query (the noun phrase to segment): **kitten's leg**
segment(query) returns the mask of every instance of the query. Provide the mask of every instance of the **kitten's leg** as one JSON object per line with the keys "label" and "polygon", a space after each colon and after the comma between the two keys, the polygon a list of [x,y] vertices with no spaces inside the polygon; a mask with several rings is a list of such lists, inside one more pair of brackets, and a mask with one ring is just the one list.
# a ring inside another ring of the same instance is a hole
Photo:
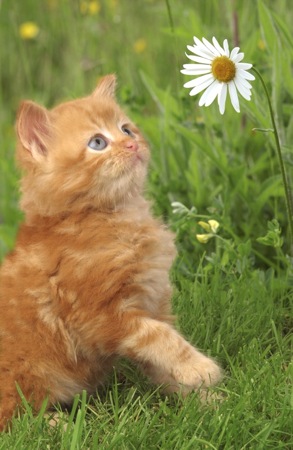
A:
{"label": "kitten's leg", "polygon": [[119,349],[121,354],[134,360],[140,363],[144,369],[145,373],[149,375],[154,382],[160,384],[167,384],[167,391],[181,391],[184,393],[203,387],[204,388],[217,383],[221,378],[221,371],[217,364],[188,343],[179,333],[168,324],[149,318],[136,318],[134,324],[132,321],[130,332],[123,340]]}
{"label": "kitten's leg", "polygon": [[12,369],[0,366],[0,431],[7,429],[11,422],[12,418],[16,412],[21,411],[23,407],[22,402],[16,387],[16,381],[17,381],[22,393],[27,400],[27,401],[31,403],[35,411],[39,410],[48,393],[45,388],[41,378],[34,376],[27,371],[24,373],[14,373]]}
{"label": "kitten's leg", "polygon": [[9,425],[12,418],[14,414],[16,409],[17,403],[15,400],[14,396],[6,395],[6,393],[3,397],[1,392],[0,416],[0,432],[4,431]]}

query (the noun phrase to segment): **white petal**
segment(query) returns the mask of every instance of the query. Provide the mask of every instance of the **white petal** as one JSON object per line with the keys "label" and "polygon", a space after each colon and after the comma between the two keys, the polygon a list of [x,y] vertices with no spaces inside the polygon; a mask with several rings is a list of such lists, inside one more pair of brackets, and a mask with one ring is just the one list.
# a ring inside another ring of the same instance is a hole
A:
{"label": "white petal", "polygon": [[197,42],[197,43],[196,47],[202,51],[204,52],[208,52],[208,53],[213,55],[213,59],[215,56],[219,56],[219,52],[218,51],[207,39],[203,38],[202,39],[202,43],[199,39],[195,38],[197,39],[193,42]]}
{"label": "white petal", "polygon": [[205,45],[212,54],[217,57],[218,56],[220,56],[220,54],[218,50],[208,41],[206,40],[208,39],[202,38],[202,42],[203,41]]}
{"label": "white petal", "polygon": [[223,49],[220,45],[215,37],[213,37],[212,40],[215,47],[218,51],[221,54],[219,55],[224,55],[225,53]]}
{"label": "white petal", "polygon": [[207,69],[184,69],[180,71],[182,74],[189,75],[195,75],[193,76],[204,75],[210,73],[211,73],[211,69],[209,68]]}
{"label": "white petal", "polygon": [[252,65],[253,64],[247,63],[237,63],[237,67],[240,69],[247,70],[251,69]]}
{"label": "white petal", "polygon": [[201,48],[197,46],[192,46],[188,45],[187,48],[193,53],[199,56],[201,56],[210,60],[211,61],[214,59],[215,55],[210,52],[205,48]]}
{"label": "white petal", "polygon": [[195,52],[196,48],[195,46],[187,45],[187,49],[191,51],[193,53],[197,53]]}
{"label": "white petal", "polygon": [[184,84],[184,87],[187,88],[191,88],[199,85],[203,83],[208,80],[212,79],[213,80],[214,78],[212,74],[206,74],[208,75],[204,75],[189,81]]}
{"label": "white petal", "polygon": [[207,80],[199,85],[194,87],[190,92],[190,93],[188,94],[192,96],[197,94],[209,86],[214,80],[213,76],[211,76],[210,79]]}
{"label": "white petal", "polygon": [[208,59],[211,61],[215,58],[215,55],[208,50],[205,46],[201,46],[203,47],[196,47],[196,51],[198,52],[198,55]]}
{"label": "white petal", "polygon": [[232,81],[228,83],[229,92],[232,105],[236,111],[237,112],[239,113],[240,112],[239,101],[236,88],[234,82]]}
{"label": "white petal", "polygon": [[207,69],[211,70],[211,65],[203,64],[183,64],[183,68],[186,69],[191,70],[195,70],[200,69],[200,70],[204,69],[207,70]]}
{"label": "white petal", "polygon": [[236,81],[238,82],[244,87],[249,90],[252,89],[252,85],[245,79],[240,76],[239,75],[237,71],[236,70],[236,75],[234,79],[234,80],[238,80]]}
{"label": "white petal", "polygon": [[238,53],[237,55],[232,58],[234,59],[230,58],[232,59],[234,63],[239,63],[244,57],[244,53]]}
{"label": "white petal", "polygon": [[195,36],[193,38],[196,45],[198,46],[202,46],[203,44],[201,40]]}
{"label": "white petal", "polygon": [[250,89],[248,89],[242,85],[238,78],[237,80],[236,76],[233,81],[234,81],[235,84],[237,89],[242,96],[247,100],[249,101],[251,97],[251,93]]}
{"label": "white petal", "polygon": [[236,48],[233,48],[230,54],[230,59],[233,60],[233,59],[238,53],[240,49],[239,47],[234,47]]}
{"label": "white petal", "polygon": [[225,106],[227,94],[227,85],[226,83],[222,83],[221,89],[219,90],[218,99],[219,109],[221,114],[224,114],[225,110]]}
{"label": "white petal", "polygon": [[237,69],[237,72],[240,77],[246,79],[250,80],[254,80],[256,78],[253,75],[248,72],[245,72],[247,71],[241,69]]}
{"label": "white petal", "polygon": [[211,59],[210,61],[209,59],[197,56],[191,55],[186,54],[186,55],[190,60],[200,63],[206,64],[210,64],[211,63]]}
{"label": "white petal", "polygon": [[215,99],[218,94],[221,87],[221,85],[216,79],[205,91],[201,97],[199,102],[199,106],[201,106],[205,105],[206,107],[210,105]]}
{"label": "white petal", "polygon": [[194,78],[196,79],[193,79],[187,82],[182,86],[185,88],[192,88],[198,85],[199,84],[198,81],[199,78]]}
{"label": "white petal", "polygon": [[179,71],[185,75],[192,75],[196,76],[201,75],[208,75],[206,74],[211,73],[211,69],[207,70],[202,70],[204,69],[198,70],[192,70],[184,69]]}
{"label": "white petal", "polygon": [[224,51],[226,56],[229,57],[229,47],[227,39],[225,39],[223,43]]}
{"label": "white petal", "polygon": [[184,69],[180,71],[182,73],[186,75],[196,75],[194,76],[201,75],[211,73],[211,65],[197,64],[184,64],[183,67]]}

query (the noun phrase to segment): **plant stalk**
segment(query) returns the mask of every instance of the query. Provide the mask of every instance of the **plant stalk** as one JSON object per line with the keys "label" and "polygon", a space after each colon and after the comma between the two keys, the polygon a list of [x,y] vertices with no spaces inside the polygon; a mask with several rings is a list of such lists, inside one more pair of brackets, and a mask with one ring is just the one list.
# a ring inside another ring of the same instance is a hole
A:
{"label": "plant stalk", "polygon": [[257,75],[260,80],[265,92],[269,108],[273,129],[275,140],[279,163],[281,172],[285,195],[287,211],[289,225],[290,237],[290,249],[292,252],[293,240],[293,204],[290,192],[288,180],[283,159],[279,137],[275,120],[272,106],[269,94],[265,83],[259,71],[254,67],[252,67],[252,71]]}

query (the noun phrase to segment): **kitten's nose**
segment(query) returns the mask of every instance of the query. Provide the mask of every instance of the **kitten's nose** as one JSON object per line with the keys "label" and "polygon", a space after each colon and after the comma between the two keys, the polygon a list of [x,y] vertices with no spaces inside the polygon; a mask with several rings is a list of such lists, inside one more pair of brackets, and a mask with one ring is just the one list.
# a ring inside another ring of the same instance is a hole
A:
{"label": "kitten's nose", "polygon": [[125,140],[124,146],[127,150],[134,151],[134,152],[138,150],[138,143],[136,141],[132,140],[127,140],[126,142]]}

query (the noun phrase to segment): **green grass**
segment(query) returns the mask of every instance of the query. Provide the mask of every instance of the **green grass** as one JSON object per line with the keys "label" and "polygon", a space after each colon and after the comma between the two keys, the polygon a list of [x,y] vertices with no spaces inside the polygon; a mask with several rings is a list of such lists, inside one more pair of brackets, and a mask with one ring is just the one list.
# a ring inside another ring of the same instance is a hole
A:
{"label": "green grass", "polygon": [[[43,416],[33,417],[29,405],[21,418],[15,420],[13,431],[0,436],[0,449],[195,449],[289,449],[293,447],[292,334],[293,275],[292,258],[283,188],[272,135],[252,132],[253,127],[271,128],[267,104],[259,80],[254,81],[252,102],[241,101],[241,114],[236,114],[229,104],[224,116],[220,116],[216,105],[199,109],[197,98],[189,97],[179,68],[187,61],[184,53],[194,34],[209,39],[215,35],[220,42],[226,37],[233,47],[238,36],[246,62],[252,62],[262,74],[270,92],[281,140],[283,156],[289,180],[292,185],[293,91],[292,67],[293,41],[291,33],[293,14],[290,0],[247,2],[243,0],[170,1],[156,0],[104,0],[99,2],[100,10],[97,15],[81,14],[79,1],[1,0],[0,5],[0,200],[0,259],[12,248],[21,216],[18,210],[18,175],[14,162],[15,139],[13,126],[20,99],[30,98],[49,107],[60,101],[89,93],[94,87],[99,76],[115,71],[119,79],[118,97],[131,116],[140,126],[150,143],[152,155],[147,195],[153,199],[155,213],[164,217],[176,234],[179,254],[172,273],[175,288],[174,309],[178,317],[178,327],[189,340],[218,359],[225,370],[225,380],[214,392],[223,399],[201,407],[195,393],[184,400],[176,396],[164,397],[127,362],[123,362],[96,398],[86,399],[85,395],[75,401],[71,412],[64,415],[65,431],[62,420],[53,428]],[[217,235],[204,246],[197,241],[196,234],[203,232],[197,221],[215,219],[221,224]],[[41,29],[34,40],[23,40],[19,35],[19,25],[30,19]],[[141,38],[145,43],[144,51],[136,53],[134,45]],[[171,202],[179,202],[183,205],[174,214]],[[239,21],[236,29],[235,13]]]}

